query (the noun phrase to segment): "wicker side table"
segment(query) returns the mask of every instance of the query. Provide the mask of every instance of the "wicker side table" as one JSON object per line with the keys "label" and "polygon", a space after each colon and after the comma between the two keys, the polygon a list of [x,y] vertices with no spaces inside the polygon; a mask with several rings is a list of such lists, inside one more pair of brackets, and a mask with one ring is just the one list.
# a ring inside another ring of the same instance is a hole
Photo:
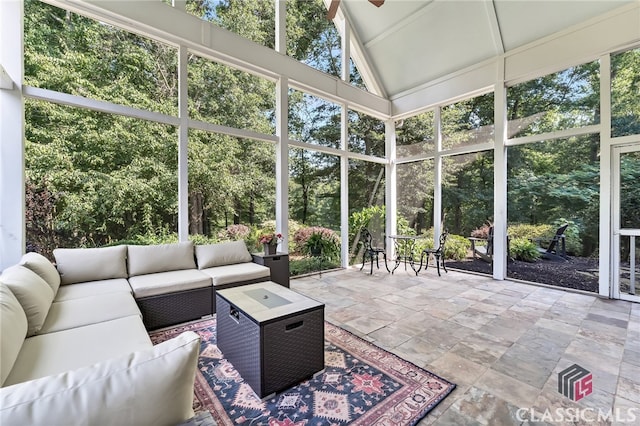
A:
{"label": "wicker side table", "polygon": [[289,260],[289,255],[286,253],[279,252],[272,255],[266,255],[262,253],[253,253],[252,255],[254,263],[265,266],[270,267],[270,277],[271,281],[275,282],[285,287],[290,288],[289,277],[290,277]]}

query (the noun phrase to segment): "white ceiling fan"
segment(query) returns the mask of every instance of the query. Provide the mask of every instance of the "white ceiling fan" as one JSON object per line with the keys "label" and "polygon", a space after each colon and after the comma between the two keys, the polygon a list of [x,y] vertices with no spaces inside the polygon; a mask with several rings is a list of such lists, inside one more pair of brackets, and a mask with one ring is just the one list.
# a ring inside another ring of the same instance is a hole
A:
{"label": "white ceiling fan", "polygon": [[[340,0],[331,0],[331,3],[329,7],[327,15],[327,19],[332,20],[335,16],[337,12],[340,2]],[[368,0],[369,2],[373,4],[377,7],[379,7],[383,5],[385,0]]]}

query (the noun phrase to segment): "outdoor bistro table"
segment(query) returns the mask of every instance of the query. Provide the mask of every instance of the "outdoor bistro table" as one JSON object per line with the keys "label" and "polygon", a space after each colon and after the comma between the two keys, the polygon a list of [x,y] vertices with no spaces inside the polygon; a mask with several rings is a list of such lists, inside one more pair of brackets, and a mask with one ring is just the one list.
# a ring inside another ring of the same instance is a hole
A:
{"label": "outdoor bistro table", "polygon": [[413,253],[415,246],[416,240],[423,238],[422,236],[408,235],[390,235],[389,238],[393,239],[396,254],[395,265],[391,272],[392,274],[399,266],[403,261],[405,266],[405,270],[407,270],[407,261],[415,273],[420,271],[415,269],[415,260],[413,257]]}

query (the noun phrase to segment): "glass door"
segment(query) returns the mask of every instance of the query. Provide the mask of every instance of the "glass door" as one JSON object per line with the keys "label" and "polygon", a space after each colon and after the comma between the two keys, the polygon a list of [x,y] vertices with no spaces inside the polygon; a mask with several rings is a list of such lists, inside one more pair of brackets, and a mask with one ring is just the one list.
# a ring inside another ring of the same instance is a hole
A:
{"label": "glass door", "polygon": [[613,247],[612,265],[613,279],[611,293],[613,298],[640,302],[640,143],[613,148]]}

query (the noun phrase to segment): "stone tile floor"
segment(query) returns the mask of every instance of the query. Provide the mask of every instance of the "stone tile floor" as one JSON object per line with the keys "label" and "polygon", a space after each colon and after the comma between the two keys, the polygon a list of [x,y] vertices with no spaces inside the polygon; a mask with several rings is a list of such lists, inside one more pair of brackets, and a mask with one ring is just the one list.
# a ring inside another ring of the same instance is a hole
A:
{"label": "stone tile floor", "polygon": [[[419,425],[542,425],[585,424],[640,425],[640,304],[604,299],[596,296],[508,281],[496,281],[489,277],[452,271],[440,277],[431,269],[418,275],[398,269],[393,276],[382,269],[368,275],[365,268],[336,271],[291,280],[291,288],[326,304],[325,319],[387,350],[457,384],[457,388],[421,421]],[[593,374],[593,392],[576,403],[558,392],[558,373],[576,363]]]}

